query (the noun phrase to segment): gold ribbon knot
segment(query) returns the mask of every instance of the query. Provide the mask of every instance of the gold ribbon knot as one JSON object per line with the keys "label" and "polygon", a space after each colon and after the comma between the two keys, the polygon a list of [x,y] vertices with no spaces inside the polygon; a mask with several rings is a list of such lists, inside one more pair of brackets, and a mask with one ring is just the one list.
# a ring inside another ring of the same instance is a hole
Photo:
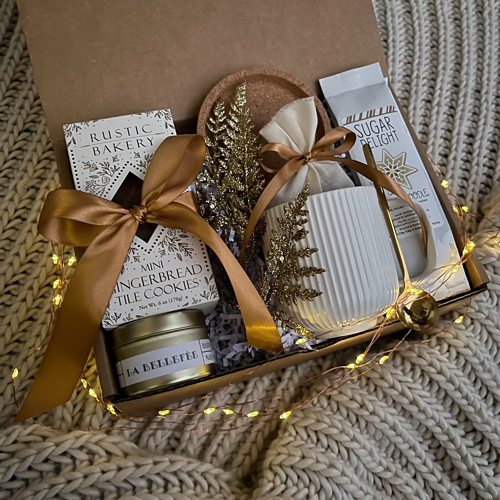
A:
{"label": "gold ribbon knot", "polygon": [[[288,162],[280,168],[276,169],[269,168],[261,162],[263,169],[274,176],[261,194],[252,212],[243,238],[240,256],[240,263],[244,258],[246,249],[252,233],[257,223],[270,202],[279,191],[298,171],[304,165],[311,161],[336,161],[346,165],[370,180],[376,185],[394,194],[409,205],[418,215],[421,223],[423,240],[425,249],[427,238],[425,226],[411,199],[400,185],[382,172],[358,161],[338,156],[349,151],[356,141],[356,134],[344,127],[338,127],[325,134],[313,147],[311,152],[304,154],[298,153],[291,148],[279,143],[271,143],[264,146],[259,153],[260,157],[267,152],[275,152]],[[343,143],[335,149],[329,149],[343,137]]]}
{"label": "gold ribbon knot", "polygon": [[257,348],[275,351],[282,350],[281,339],[271,316],[254,286],[231,252],[210,225],[198,214],[192,193],[185,191],[195,179],[203,164],[205,156],[205,143],[200,135],[169,136],[160,146],[152,159],[143,183],[141,204],[128,210],[113,202],[90,194],[68,189],[59,189],[49,193],[41,213],[38,228],[40,233],[55,243],[77,247],[87,247],[70,281],[43,360],[26,399],[14,421],[18,422],[49,410],[69,400],[73,391],[81,376],[130,246],[140,224],[148,222],[176,229],[183,229],[195,235],[211,247],[223,264],[233,287],[245,325],[249,344]]}
{"label": "gold ribbon knot", "polygon": [[129,210],[132,215],[139,223],[140,224],[145,224],[147,220],[148,210],[145,206],[141,205],[135,205]]}

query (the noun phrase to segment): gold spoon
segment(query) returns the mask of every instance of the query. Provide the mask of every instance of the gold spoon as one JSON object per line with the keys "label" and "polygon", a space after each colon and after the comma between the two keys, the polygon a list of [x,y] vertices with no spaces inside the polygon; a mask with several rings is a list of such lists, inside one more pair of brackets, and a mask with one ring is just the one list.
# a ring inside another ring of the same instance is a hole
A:
{"label": "gold spoon", "polygon": [[[377,194],[384,216],[400,267],[403,275],[404,289],[401,295],[402,300],[397,309],[397,316],[401,323],[407,328],[417,331],[424,331],[429,329],[436,324],[439,318],[439,307],[435,299],[428,293],[424,291],[413,287],[411,281],[401,248],[393,222],[391,217],[388,203],[382,188],[375,186]],[[363,144],[363,150],[367,164],[373,168],[377,168],[372,152],[371,147],[367,144]]]}

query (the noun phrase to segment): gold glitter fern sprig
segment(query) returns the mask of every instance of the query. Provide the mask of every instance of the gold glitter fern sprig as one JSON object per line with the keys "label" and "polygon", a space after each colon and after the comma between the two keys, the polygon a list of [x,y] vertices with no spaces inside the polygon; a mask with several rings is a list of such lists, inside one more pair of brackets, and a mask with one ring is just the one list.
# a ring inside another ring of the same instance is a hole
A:
{"label": "gold glitter fern sprig", "polygon": [[297,304],[299,300],[311,301],[322,294],[321,291],[305,288],[300,284],[300,277],[310,277],[324,273],[325,269],[309,266],[300,266],[300,259],[306,259],[319,250],[308,246],[302,249],[297,247],[297,242],[305,238],[308,233],[304,226],[308,223],[308,211],[304,208],[309,192],[309,188],[307,184],[294,202],[290,202],[284,210],[283,218],[278,218],[280,232],[273,230],[265,268],[260,269],[257,288],[266,305],[272,306],[271,312],[276,323],[284,330],[288,327],[300,335],[312,337],[312,333],[306,328],[300,325],[294,317],[289,317],[283,309],[285,305]]}
{"label": "gold glitter fern sprig", "polygon": [[[206,157],[205,168],[197,178],[197,193],[205,193],[206,200],[200,200],[201,204],[205,201],[208,206],[208,212],[203,214],[208,221],[219,233],[227,245],[230,241],[233,230],[237,241],[241,243],[252,211],[264,187],[265,180],[258,157],[260,146],[258,137],[254,132],[246,96],[246,82],[237,87],[234,101],[230,105],[228,114],[224,101],[219,100],[214,107],[213,114],[210,118],[207,127],[212,136],[205,139],[209,152]],[[252,235],[247,253],[246,264],[254,254],[265,227],[262,220]],[[200,188],[213,186],[212,191]]]}

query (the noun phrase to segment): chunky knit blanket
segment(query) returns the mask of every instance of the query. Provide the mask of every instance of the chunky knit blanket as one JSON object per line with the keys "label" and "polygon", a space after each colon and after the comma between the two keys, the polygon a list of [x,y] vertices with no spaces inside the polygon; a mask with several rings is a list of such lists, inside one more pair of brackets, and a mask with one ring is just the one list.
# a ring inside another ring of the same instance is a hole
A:
{"label": "chunky knit blanket", "polygon": [[[58,185],[56,168],[14,0],[0,1],[0,426],[0,499],[163,499],[167,500],[334,499],[500,499],[500,240],[477,236],[477,251],[491,278],[490,290],[474,299],[464,321],[429,343],[397,352],[389,361],[337,390],[314,398],[329,381],[331,376],[307,380],[330,367],[351,362],[361,351],[361,347],[230,387],[207,399],[185,402],[190,410],[243,402],[244,411],[264,409],[266,398],[280,393],[279,405],[308,398],[312,400],[285,420],[242,419],[228,425],[218,415],[172,416],[175,425],[152,422],[126,422],[115,419],[80,387],[68,403],[39,419],[45,426],[28,422],[10,427],[15,411],[11,374],[27,352],[34,349],[48,328],[54,272],[49,245],[37,235],[36,223],[45,195]],[[418,133],[457,194],[477,217],[467,219],[471,235],[500,224],[500,4],[497,0],[375,0],[375,9],[394,86]],[[18,395],[23,398],[41,359],[33,356],[19,372]],[[96,385],[95,365],[90,359],[85,375]],[[206,433],[190,424],[209,421]],[[441,322],[448,325],[456,313]]]}

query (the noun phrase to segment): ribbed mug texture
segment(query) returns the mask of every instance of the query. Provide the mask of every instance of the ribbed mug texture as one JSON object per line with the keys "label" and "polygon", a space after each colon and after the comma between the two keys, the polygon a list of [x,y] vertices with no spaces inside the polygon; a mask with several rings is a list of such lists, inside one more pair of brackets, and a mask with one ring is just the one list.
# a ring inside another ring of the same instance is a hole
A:
{"label": "ribbed mug texture", "polygon": [[[305,207],[309,212],[306,237],[297,243],[298,248],[312,247],[319,250],[310,257],[299,261],[300,266],[314,266],[325,269],[325,273],[311,277],[301,277],[300,282],[304,287],[322,291],[322,295],[310,302],[298,300],[298,304],[289,305],[287,312],[295,317],[301,324],[317,334],[344,334],[340,330],[357,325],[359,331],[365,322],[372,321],[396,300],[399,288],[396,264],[394,260],[389,233],[373,187],[355,187],[308,196]],[[264,239],[264,249],[267,256],[273,231],[280,231],[277,219],[283,216],[287,203],[271,208],[265,212],[267,227]]]}

